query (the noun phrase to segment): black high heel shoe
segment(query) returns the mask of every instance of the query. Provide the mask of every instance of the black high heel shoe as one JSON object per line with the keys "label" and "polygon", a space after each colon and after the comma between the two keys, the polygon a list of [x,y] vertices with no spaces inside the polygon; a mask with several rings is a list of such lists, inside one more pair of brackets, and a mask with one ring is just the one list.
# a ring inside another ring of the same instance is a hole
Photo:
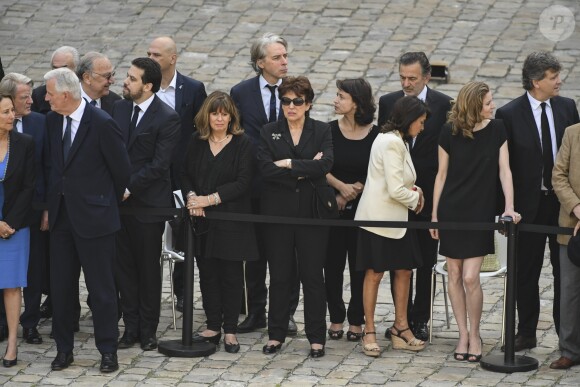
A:
{"label": "black high heel shoe", "polygon": [[221,332],[217,334],[213,336],[203,336],[197,333],[192,337],[192,342],[195,343],[209,342],[214,344],[218,346],[221,338]]}
{"label": "black high heel shoe", "polygon": [[[17,364],[17,356],[14,358],[16,359],[8,360],[4,357],[2,361],[3,362],[3,366],[7,368],[14,366]],[[6,356],[7,350],[9,348],[6,348],[5,356]]]}
{"label": "black high heel shoe", "polygon": [[280,350],[282,345],[282,343],[280,343],[276,345],[264,345],[263,349],[263,353],[266,354],[274,354]]}
{"label": "black high heel shoe", "polygon": [[323,346],[322,348],[316,349],[311,348],[310,351],[310,357],[315,358],[319,358],[324,356],[325,354],[325,347]]}
{"label": "black high heel shoe", "polygon": [[481,338],[480,336],[481,350],[480,354],[472,354],[468,353],[467,356],[467,361],[471,363],[475,363],[480,362],[480,361],[482,358],[483,346],[483,342]]}
{"label": "black high heel shoe", "polygon": [[224,341],[224,348],[226,352],[231,353],[235,353],[239,352],[240,348],[240,344],[238,343],[228,343]]}

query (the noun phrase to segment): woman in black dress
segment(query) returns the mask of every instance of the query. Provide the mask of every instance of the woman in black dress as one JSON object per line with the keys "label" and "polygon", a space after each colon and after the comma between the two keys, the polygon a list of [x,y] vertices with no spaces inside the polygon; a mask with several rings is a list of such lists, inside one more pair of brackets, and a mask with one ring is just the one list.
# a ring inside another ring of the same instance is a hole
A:
{"label": "woman in black dress", "polygon": [[[187,200],[187,206],[191,216],[202,217],[211,212],[251,213],[250,186],[252,175],[253,154],[250,140],[243,132],[236,107],[229,95],[223,92],[215,91],[207,97],[195,119],[198,131],[193,134],[186,153],[186,164],[182,174],[182,191]],[[238,317],[241,306],[243,282],[243,261],[257,260],[258,256],[255,234],[253,224],[246,223],[203,219],[200,224],[207,220],[208,231],[199,238],[202,253],[196,257],[200,273],[200,285],[205,313],[207,318],[207,329],[193,338],[194,342],[209,341],[218,345],[223,325],[225,351],[232,353],[238,352],[240,347],[236,337]]]}
{"label": "woman in black dress", "polygon": [[[285,119],[265,125],[262,129],[258,160],[263,179],[261,198],[261,212],[266,215],[307,218],[314,218],[313,197],[315,186],[328,186],[325,175],[330,171],[333,161],[331,132],[328,124],[309,118],[308,112],[311,108],[314,95],[309,79],[303,76],[285,78],[278,89]],[[292,273],[297,271],[303,287],[305,332],[310,344],[310,357],[321,357],[325,355],[326,321],[326,302],[323,270],[328,239],[328,227],[298,226],[282,224],[272,224],[264,228],[263,235],[270,273],[268,328],[269,340],[263,348],[265,354],[277,353],[286,338],[290,313],[291,290],[294,285]]]}
{"label": "woman in black dress", "polygon": [[[326,176],[328,182],[335,190],[340,215],[340,219],[353,220],[366,178],[371,146],[378,133],[378,127],[372,123],[376,109],[371,86],[364,78],[339,80],[336,83],[338,89],[334,103],[335,113],[343,115],[340,119],[329,122],[332,133],[334,156],[334,163],[331,172]],[[348,317],[349,328],[346,336],[349,341],[359,341],[362,336],[362,324],[364,324],[364,311],[362,301],[362,290],[365,271],[357,271],[355,267],[356,257],[356,244],[358,232],[357,227],[332,227],[330,231],[327,255],[324,269],[327,301],[331,324],[328,331],[329,339],[339,339],[344,335],[343,327],[344,319]],[[348,257],[351,295],[347,312],[343,298],[343,280],[345,265]]]}
{"label": "woman in black dress", "polygon": [[[461,89],[452,110],[447,124],[443,127],[439,142],[439,166],[434,188],[432,221],[493,222],[496,214],[496,184],[498,172],[505,198],[505,209],[503,215],[510,216],[518,223],[521,217],[514,210],[512,177],[509,165],[509,156],[505,130],[502,120],[492,120],[494,105],[489,87],[484,82],[470,82]],[[440,254],[447,257],[447,270],[449,274],[449,294],[459,331],[459,340],[454,354],[455,360],[477,362],[481,359],[482,345],[479,331],[483,300],[479,274],[484,255],[494,253],[494,231],[431,230],[431,232],[433,238],[440,240]],[[467,324],[467,316],[469,316],[469,330]]]}

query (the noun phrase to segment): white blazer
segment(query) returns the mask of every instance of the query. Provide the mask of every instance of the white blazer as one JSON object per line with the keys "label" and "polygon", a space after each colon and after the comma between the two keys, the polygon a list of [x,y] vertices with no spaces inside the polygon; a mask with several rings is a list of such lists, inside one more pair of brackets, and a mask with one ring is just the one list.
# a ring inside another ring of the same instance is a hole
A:
{"label": "white blazer", "polygon": [[[416,178],[416,173],[408,150],[398,130],[385,133],[379,133],[372,146],[371,151],[366,182],[354,220],[408,221],[408,209],[414,210],[417,206],[420,194],[413,189]],[[368,231],[389,238],[400,239],[406,234],[406,228],[393,228],[361,227]]]}

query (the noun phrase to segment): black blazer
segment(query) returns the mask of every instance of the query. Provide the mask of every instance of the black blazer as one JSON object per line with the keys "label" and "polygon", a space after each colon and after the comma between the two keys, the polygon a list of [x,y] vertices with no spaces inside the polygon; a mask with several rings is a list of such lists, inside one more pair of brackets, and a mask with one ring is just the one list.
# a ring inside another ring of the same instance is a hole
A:
{"label": "black blazer", "polygon": [[[260,134],[263,126],[268,123],[268,118],[263,103],[259,82],[259,76],[247,79],[232,87],[230,94],[236,105],[240,114],[241,124],[245,132],[249,137],[254,148],[253,153],[256,158],[260,141]],[[255,158],[255,167],[256,172],[252,185],[252,195],[259,198],[261,189],[261,173]],[[283,112],[279,104],[279,100],[277,100],[279,111],[278,120],[283,118]]]}
{"label": "black blazer", "polygon": [[[175,148],[180,139],[180,118],[176,112],[154,95],[154,99],[129,138],[129,129],[133,112],[133,102],[125,99],[119,101],[114,105],[112,116],[121,129],[123,137],[127,142],[127,150],[131,164],[131,176],[127,187],[131,194],[129,198],[121,205],[165,208],[173,206],[172,188],[170,178],[170,169],[171,158]],[[137,219],[143,222],[153,222],[171,219],[171,217],[144,215],[137,215]]]}
{"label": "black blazer", "polygon": [[113,105],[114,107],[115,102],[121,99],[121,97],[117,94],[112,91],[109,91],[109,94],[102,97],[101,98],[100,103],[101,101],[101,109],[108,113],[110,115],[112,115]]}
{"label": "black blazer", "polygon": [[40,113],[32,112],[27,115],[22,117],[22,123],[23,133],[30,135],[34,141],[34,147],[35,151],[34,155],[35,175],[35,193],[33,199],[36,202],[45,202],[46,184],[46,180],[44,174],[43,164],[45,135],[46,131],[46,117]]}
{"label": "black blazer", "polygon": [[175,100],[175,110],[179,114],[181,121],[180,138],[172,157],[172,172],[174,189],[179,189],[179,179],[185,159],[185,154],[191,137],[195,130],[195,126],[194,119],[201,107],[207,96],[204,84],[201,82],[183,75],[177,71],[176,81]]}
{"label": "black blazer", "polygon": [[[247,135],[243,134],[233,137],[217,156],[212,155],[208,141],[199,138],[199,134],[195,133],[189,143],[186,155],[186,161],[182,177],[182,191],[184,199],[189,191],[195,191],[200,197],[217,192],[222,202],[217,206],[205,207],[206,214],[213,212],[252,213],[250,187],[253,171],[252,167],[254,158],[250,141]],[[258,260],[258,253],[254,226],[250,223],[210,220],[205,247],[205,256],[229,260]]]}
{"label": "black blazer", "polygon": [[45,100],[46,92],[46,85],[42,85],[35,88],[32,92],[32,96],[33,102],[31,107],[32,111],[40,113],[45,115],[52,110],[51,109],[49,102]]}
{"label": "black blazer", "polygon": [[[309,213],[309,217],[313,216],[311,212],[311,202],[307,211],[300,211],[301,197],[311,201],[313,188],[310,182],[315,185],[327,185],[326,174],[331,170],[334,158],[331,131],[329,124],[308,118],[306,118],[301,136],[298,145],[294,146],[286,119],[265,125],[261,133],[261,141],[258,153],[258,162],[263,178],[261,201],[261,209],[263,214],[286,216],[296,216],[300,213]],[[277,167],[274,162],[282,159],[292,159],[292,169]],[[312,160],[319,151],[324,153],[320,160]],[[299,176],[306,178],[299,180]]]}
{"label": "black blazer", "polygon": [[[537,127],[527,93],[525,93],[496,111],[496,118],[504,121],[507,136],[510,158],[510,167],[512,172],[514,189],[514,206],[522,215],[524,221],[532,222],[536,215],[540,200],[543,164],[541,143]],[[575,102],[571,99],[559,96],[550,99],[553,114],[558,150],[561,144],[565,128],[580,122],[578,111]]]}
{"label": "black blazer", "polygon": [[47,138],[45,152],[45,174],[48,179],[47,199],[50,228],[54,227],[60,207],[64,202],[72,226],[77,234],[84,238],[95,238],[115,232],[120,228],[118,205],[128,184],[130,172],[130,163],[120,130],[115,121],[105,112],[87,103],[80,124],[69,153],[68,160],[64,161],[62,152],[63,116],[55,112],[48,112],[47,117]]}
{"label": "black blazer", "polygon": [[[416,138],[415,143],[410,152],[417,175],[416,185],[422,189],[425,197],[425,205],[420,215],[430,219],[432,210],[433,192],[434,184],[438,169],[438,145],[440,132],[447,119],[447,115],[451,108],[450,102],[452,98],[435,90],[428,88],[425,101],[431,112],[429,119],[425,122],[424,129]],[[379,126],[385,124],[390,117],[393,108],[396,101],[405,95],[402,90],[381,96],[379,102],[379,111],[378,122]]]}
{"label": "black blazer", "polygon": [[13,131],[9,132],[10,152],[5,178],[3,183],[4,189],[4,201],[2,211],[2,215],[3,221],[16,230],[29,226],[32,222],[31,214],[31,205],[34,193],[35,166],[34,163],[34,140],[28,135]]}

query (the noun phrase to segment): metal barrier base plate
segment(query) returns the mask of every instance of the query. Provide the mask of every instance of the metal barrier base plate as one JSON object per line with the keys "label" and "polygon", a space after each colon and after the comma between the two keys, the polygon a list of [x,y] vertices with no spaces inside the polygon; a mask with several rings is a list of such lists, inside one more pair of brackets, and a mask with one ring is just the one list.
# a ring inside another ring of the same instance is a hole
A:
{"label": "metal barrier base plate", "polygon": [[216,345],[208,342],[198,343],[192,343],[192,345],[187,346],[182,344],[182,340],[168,340],[159,342],[158,348],[158,352],[170,357],[186,357],[190,358],[195,357],[202,357],[211,355],[216,352]]}
{"label": "metal barrier base plate", "polygon": [[488,355],[481,359],[480,363],[482,368],[494,372],[510,373],[517,372],[525,372],[535,370],[538,368],[539,364],[537,359],[521,355],[514,355],[514,362],[506,362],[505,355]]}

